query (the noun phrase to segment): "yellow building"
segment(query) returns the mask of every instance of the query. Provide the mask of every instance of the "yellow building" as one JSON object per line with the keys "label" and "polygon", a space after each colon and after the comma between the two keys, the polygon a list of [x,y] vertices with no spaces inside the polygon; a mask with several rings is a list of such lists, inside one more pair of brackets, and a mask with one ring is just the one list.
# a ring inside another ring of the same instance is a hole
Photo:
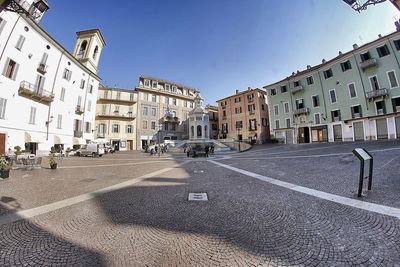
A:
{"label": "yellow building", "polygon": [[96,138],[101,139],[109,140],[116,150],[136,150],[136,122],[137,100],[137,92],[126,89],[101,87],[100,86],[99,90],[96,108],[96,123],[95,134]]}

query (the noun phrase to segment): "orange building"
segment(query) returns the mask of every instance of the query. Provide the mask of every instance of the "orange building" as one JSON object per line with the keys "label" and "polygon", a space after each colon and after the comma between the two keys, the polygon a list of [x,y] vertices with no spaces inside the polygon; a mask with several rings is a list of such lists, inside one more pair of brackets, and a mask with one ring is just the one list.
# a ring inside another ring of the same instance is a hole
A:
{"label": "orange building", "polygon": [[258,88],[252,89],[249,86],[248,90],[241,92],[237,89],[235,94],[217,101],[218,105],[219,129],[219,139],[228,139],[241,140],[256,143],[264,143],[270,139],[268,110],[267,101],[267,92]]}

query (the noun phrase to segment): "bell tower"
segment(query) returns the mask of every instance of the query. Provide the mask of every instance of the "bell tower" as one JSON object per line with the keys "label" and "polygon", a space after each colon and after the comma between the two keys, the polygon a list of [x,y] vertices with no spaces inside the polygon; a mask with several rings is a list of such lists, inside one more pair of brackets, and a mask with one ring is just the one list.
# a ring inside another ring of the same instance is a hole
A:
{"label": "bell tower", "polygon": [[106,45],[101,33],[99,29],[91,29],[93,30],[88,30],[77,32],[77,37],[76,44],[74,49],[73,56],[77,59],[84,65],[92,71],[92,72],[97,73],[98,69],[98,65],[102,49]]}

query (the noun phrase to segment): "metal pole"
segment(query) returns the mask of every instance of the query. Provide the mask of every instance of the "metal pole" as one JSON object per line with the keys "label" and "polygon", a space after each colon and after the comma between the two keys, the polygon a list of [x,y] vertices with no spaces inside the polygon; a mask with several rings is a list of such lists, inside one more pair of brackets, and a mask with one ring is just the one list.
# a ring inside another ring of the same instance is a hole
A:
{"label": "metal pole", "polygon": [[358,197],[362,197],[363,180],[364,176],[364,161],[365,160],[361,159],[360,170],[359,184],[358,193]]}
{"label": "metal pole", "polygon": [[369,177],[368,186],[368,190],[371,190],[372,186],[372,182],[373,170],[373,159],[371,155],[371,159],[369,161]]}

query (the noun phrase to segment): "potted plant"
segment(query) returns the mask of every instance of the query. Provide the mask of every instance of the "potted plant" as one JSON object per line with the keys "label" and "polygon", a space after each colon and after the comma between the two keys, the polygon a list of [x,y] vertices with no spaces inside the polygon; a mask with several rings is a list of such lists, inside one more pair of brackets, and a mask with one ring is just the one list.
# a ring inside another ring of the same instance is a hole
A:
{"label": "potted plant", "polygon": [[18,156],[22,154],[21,147],[19,146],[15,146],[14,149],[14,153],[16,157],[14,158],[17,159],[18,159]]}
{"label": "potted plant", "polygon": [[57,167],[56,155],[56,151],[54,147],[51,147],[51,149],[49,155],[49,160],[50,168],[52,169],[56,169]]}
{"label": "potted plant", "polygon": [[4,179],[5,178],[9,178],[9,174],[12,167],[10,163],[5,159],[4,155],[3,154],[0,158],[0,177]]}

